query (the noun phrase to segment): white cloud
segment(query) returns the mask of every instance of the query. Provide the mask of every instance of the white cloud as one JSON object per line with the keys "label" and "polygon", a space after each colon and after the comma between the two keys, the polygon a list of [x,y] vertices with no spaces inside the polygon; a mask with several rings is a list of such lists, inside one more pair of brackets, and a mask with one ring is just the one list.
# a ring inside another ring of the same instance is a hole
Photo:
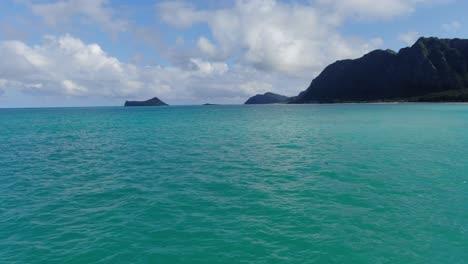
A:
{"label": "white cloud", "polygon": [[186,27],[190,26],[194,23],[202,22],[206,20],[209,15],[209,13],[205,11],[196,11],[193,5],[187,2],[181,1],[170,1],[159,3],[157,6],[160,12],[160,18],[165,22],[172,25],[179,27]]}
{"label": "white cloud", "polygon": [[413,45],[420,36],[419,32],[411,31],[404,34],[399,35],[398,38],[401,41],[405,43],[410,46]]}
{"label": "white cloud", "polygon": [[[85,94],[88,90],[88,89],[70,80],[63,80],[62,83],[63,88],[65,88],[66,93],[70,94],[71,95],[76,95]],[[42,84],[39,84],[37,88],[42,88]]]}
{"label": "white cloud", "polygon": [[[214,46],[210,40],[204,37],[200,37],[198,44],[199,49],[203,55],[213,59],[215,53],[223,59],[227,59],[240,54],[241,63],[252,65],[256,68],[268,72],[272,71],[304,78],[318,73],[327,65],[337,60],[342,59],[356,58],[369,51],[383,46],[383,40],[379,38],[363,39],[341,35],[338,28],[346,21],[350,19],[386,19],[412,13],[418,4],[425,4],[434,2],[434,0],[394,0],[382,1],[377,4],[372,0],[319,0],[308,3],[286,3],[274,0],[237,0],[233,7],[214,10],[196,10],[192,4],[181,2],[164,2],[158,5],[160,17],[164,22],[179,27],[189,27],[197,23],[206,23],[210,29],[213,37],[218,45]],[[409,43],[409,35],[404,39]]]}
{"label": "white cloud", "polygon": [[[187,68],[152,66],[137,66],[133,64],[121,62],[116,58],[109,55],[96,44],[87,44],[79,39],[68,35],[58,37],[46,36],[40,45],[29,46],[19,41],[6,41],[0,42],[0,55],[3,59],[0,63],[0,90],[5,91],[20,91],[24,93],[45,96],[119,98],[124,99],[137,97],[142,99],[157,96],[169,102],[182,103],[191,103],[204,102],[208,99],[215,102],[238,103],[257,92],[263,92],[267,88],[278,92],[283,86],[283,80],[279,77],[269,74],[260,74],[254,69],[248,67],[234,66],[230,69],[227,64],[222,62],[211,62],[198,58],[189,59],[191,64]],[[293,95],[298,87],[304,87],[305,83],[301,83],[289,90],[289,94]],[[252,83],[255,78],[257,82]]]}
{"label": "white cloud", "polygon": [[215,57],[217,53],[217,49],[216,47],[210,40],[203,36],[201,36],[198,40],[197,45],[200,51],[204,54],[210,57]]}
{"label": "white cloud", "polygon": [[196,59],[192,58],[190,61],[192,64],[193,68],[197,70],[201,73],[210,75],[211,74],[222,75],[228,71],[228,67],[226,63],[213,63],[201,60],[202,59]]}
{"label": "white cloud", "polygon": [[[316,5],[287,4],[273,0],[238,0],[233,7],[229,8],[207,11],[194,9],[193,5],[182,2],[165,2],[158,5],[160,17],[166,23],[179,27],[188,27],[196,23],[206,23],[219,46],[214,46],[211,41],[201,36],[197,44],[201,53],[209,58],[216,54],[224,59],[241,54],[242,63],[248,64],[267,72],[273,71],[294,76],[311,78],[312,75],[317,73],[326,65],[339,59],[360,57],[363,53],[382,46],[382,41],[368,40],[346,37],[338,33],[338,22],[333,17],[343,11],[336,1],[321,1]],[[356,2],[364,5],[363,1]]]}
{"label": "white cloud", "polygon": [[273,87],[272,86],[270,83],[267,83],[255,81],[252,81],[248,82],[241,84],[241,88],[247,91],[249,91],[249,94],[254,95],[271,91]]}
{"label": "white cloud", "polygon": [[[137,26],[117,17],[108,0],[62,0],[52,3],[27,2],[33,13],[43,18],[47,24],[59,27],[63,24],[77,21],[87,23],[113,33],[125,31],[140,41],[151,43],[160,51],[159,57],[170,61],[173,66],[141,66],[144,60],[135,56],[137,64],[124,62],[108,54],[98,44],[88,43],[69,35],[47,36],[39,45],[28,45],[19,41],[0,41],[0,89],[5,92],[4,97],[13,91],[44,96],[57,96],[78,98],[91,97],[127,99],[143,99],[156,96],[171,103],[240,103],[250,96],[268,91],[289,95],[295,95],[306,88],[310,81],[327,65],[337,60],[359,57],[371,50],[385,46],[383,40],[377,36],[367,39],[341,34],[341,27],[350,20],[381,20],[409,14],[419,5],[441,0],[389,0],[376,3],[372,0],[346,0],[283,1],[275,0],[236,0],[232,6],[215,9],[197,9],[195,5],[185,1],[167,1],[157,5],[159,17],[164,22],[174,27],[187,29],[198,23],[206,25],[210,32],[196,37],[194,48],[186,48],[192,41],[181,36],[177,37],[176,45],[169,48],[162,47],[158,29]],[[402,41],[410,42],[415,32],[410,32],[399,37]],[[451,28],[458,27],[452,23]]]}
{"label": "white cloud", "polygon": [[108,6],[108,0],[66,0],[50,3],[28,3],[33,13],[43,18],[46,23],[52,26],[57,26],[69,21],[76,16],[80,16],[84,17],[86,22],[96,25],[113,32],[126,31],[128,24],[124,20],[114,19],[113,10]]}

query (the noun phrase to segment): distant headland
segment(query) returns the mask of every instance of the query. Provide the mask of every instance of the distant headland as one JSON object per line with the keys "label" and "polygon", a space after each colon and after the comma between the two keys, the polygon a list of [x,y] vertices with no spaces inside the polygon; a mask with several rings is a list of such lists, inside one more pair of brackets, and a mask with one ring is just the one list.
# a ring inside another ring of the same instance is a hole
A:
{"label": "distant headland", "polygon": [[413,46],[401,49],[398,53],[391,50],[375,50],[358,59],[338,61],[325,68],[319,76],[313,80],[309,88],[293,99],[288,103],[329,103],[390,101],[413,102],[468,102],[468,40],[454,39],[420,38]]}
{"label": "distant headland", "polygon": [[158,98],[156,97],[153,98],[145,101],[125,101],[125,102],[124,106],[128,107],[135,106],[165,106],[169,105],[165,103]]}
{"label": "distant headland", "polygon": [[244,104],[266,104],[285,103],[289,98],[289,97],[269,92],[268,92],[264,94],[258,94],[248,99]]}

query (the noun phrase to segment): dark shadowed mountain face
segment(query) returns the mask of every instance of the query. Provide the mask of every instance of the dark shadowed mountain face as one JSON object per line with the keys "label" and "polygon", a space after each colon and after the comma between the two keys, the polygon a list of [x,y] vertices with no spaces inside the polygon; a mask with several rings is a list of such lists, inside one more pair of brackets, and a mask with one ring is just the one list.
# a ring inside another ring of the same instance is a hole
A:
{"label": "dark shadowed mountain face", "polygon": [[371,52],[359,59],[338,61],[327,67],[317,78],[313,80],[309,88],[290,101],[294,103],[356,102],[371,101],[428,101],[432,102],[441,101],[468,101],[468,40],[454,39],[421,38],[411,47],[402,49],[398,52],[378,50]]}
{"label": "dark shadowed mountain face", "polygon": [[264,94],[258,94],[248,99],[244,104],[269,104],[280,103],[284,103],[290,98],[285,96],[269,92],[268,92]]}
{"label": "dark shadowed mountain face", "polygon": [[124,105],[125,106],[163,106],[168,105],[156,97],[153,98],[146,101],[126,101]]}

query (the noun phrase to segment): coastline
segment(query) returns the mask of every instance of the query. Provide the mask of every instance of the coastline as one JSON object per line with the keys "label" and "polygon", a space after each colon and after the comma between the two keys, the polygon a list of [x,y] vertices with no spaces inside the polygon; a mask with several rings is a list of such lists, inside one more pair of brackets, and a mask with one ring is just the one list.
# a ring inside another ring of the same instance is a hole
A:
{"label": "coastline", "polygon": [[[422,102],[400,101],[387,101],[385,102],[326,102],[322,103],[316,102],[310,103],[292,104],[285,103],[263,104],[214,104],[209,106],[268,106],[275,105],[279,106],[288,105],[352,105],[394,105],[403,104],[401,105],[410,104],[444,104],[451,105],[449,104],[463,105],[468,104],[468,102]],[[35,106],[13,107],[1,107],[0,105],[0,110],[17,109],[58,109],[69,108],[67,109],[80,108],[129,108],[121,105],[97,105],[95,106]],[[188,107],[205,106],[196,104],[190,105],[184,105],[168,105],[162,108],[181,107]],[[162,107],[148,106],[139,106],[135,107],[130,108],[160,108]]]}

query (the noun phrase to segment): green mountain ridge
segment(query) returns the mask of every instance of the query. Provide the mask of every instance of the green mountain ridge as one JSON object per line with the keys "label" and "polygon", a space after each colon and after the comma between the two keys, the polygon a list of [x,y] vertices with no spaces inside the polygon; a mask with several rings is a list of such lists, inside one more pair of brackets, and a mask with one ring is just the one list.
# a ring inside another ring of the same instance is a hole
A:
{"label": "green mountain ridge", "polygon": [[398,53],[391,50],[375,50],[358,59],[338,61],[326,67],[320,75],[314,79],[308,89],[291,99],[288,103],[329,103],[352,102],[392,101],[439,102],[468,102],[468,40],[460,39],[452,39],[426,38],[422,37],[413,46],[401,49]]}

